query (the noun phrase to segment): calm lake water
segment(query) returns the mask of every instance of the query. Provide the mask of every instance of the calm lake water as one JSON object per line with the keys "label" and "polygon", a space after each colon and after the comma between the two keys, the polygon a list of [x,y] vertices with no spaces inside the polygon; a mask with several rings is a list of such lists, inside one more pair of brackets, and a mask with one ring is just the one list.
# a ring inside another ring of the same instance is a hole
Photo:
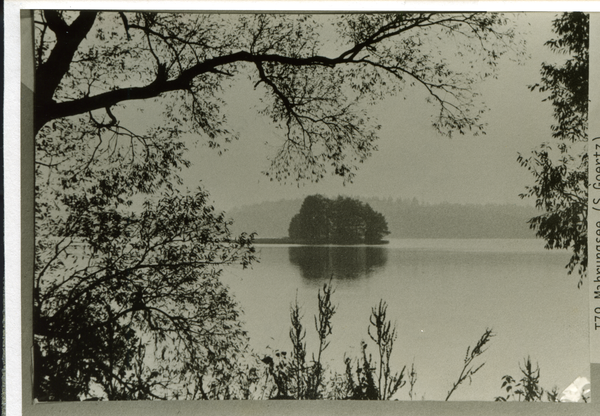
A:
{"label": "calm lake water", "polygon": [[[351,357],[359,356],[361,339],[369,343],[368,351],[376,355],[376,348],[366,335],[371,309],[382,299],[388,303],[388,317],[397,324],[398,336],[392,357],[396,370],[414,362],[418,375],[415,391],[417,399],[443,400],[461,371],[467,347],[475,344],[488,326],[497,334],[479,360],[487,363],[473,378],[472,384],[461,385],[451,400],[492,400],[501,393],[501,377],[506,374],[520,379],[519,364],[528,355],[541,367],[541,385],[549,389],[556,385],[561,391],[579,376],[589,377],[589,353],[586,285],[577,290],[578,276],[568,276],[565,267],[570,254],[544,250],[541,240],[471,240],[413,239],[407,240],[391,240],[388,246],[327,246],[259,245],[260,262],[248,270],[227,269],[223,276],[245,313],[243,317],[255,351],[270,354],[269,348],[290,351],[289,330],[289,308],[296,298],[303,309],[309,355],[318,347],[313,317],[317,311],[317,292],[332,276],[335,289],[332,302],[339,308],[334,316],[331,343],[324,355],[327,365],[342,371],[344,354]],[[408,388],[404,387],[396,397],[408,400]]]}

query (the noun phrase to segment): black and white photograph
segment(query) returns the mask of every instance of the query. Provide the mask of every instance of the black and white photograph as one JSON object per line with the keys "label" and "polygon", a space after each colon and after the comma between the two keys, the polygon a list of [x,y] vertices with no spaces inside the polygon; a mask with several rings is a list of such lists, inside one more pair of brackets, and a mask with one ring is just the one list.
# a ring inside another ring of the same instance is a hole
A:
{"label": "black and white photograph", "polygon": [[588,137],[590,12],[383,11],[225,11],[87,10],[71,8],[21,10],[22,88],[22,149],[30,149],[31,217],[31,278],[22,280],[24,338],[29,338],[31,372],[23,370],[34,407],[64,402],[248,400],[257,401],[539,402],[585,410],[591,400],[588,244]]}

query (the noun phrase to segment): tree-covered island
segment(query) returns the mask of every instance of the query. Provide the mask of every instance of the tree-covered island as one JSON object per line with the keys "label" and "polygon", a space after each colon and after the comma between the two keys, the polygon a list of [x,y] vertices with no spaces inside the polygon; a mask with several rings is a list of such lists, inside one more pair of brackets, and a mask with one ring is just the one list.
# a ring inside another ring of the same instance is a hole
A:
{"label": "tree-covered island", "polygon": [[336,199],[329,199],[320,195],[313,195],[305,198],[301,207],[300,212],[291,219],[289,227],[289,238],[294,242],[313,244],[380,244],[385,242],[381,239],[390,233],[384,216],[380,213],[373,210],[370,205],[352,198],[340,196]]}

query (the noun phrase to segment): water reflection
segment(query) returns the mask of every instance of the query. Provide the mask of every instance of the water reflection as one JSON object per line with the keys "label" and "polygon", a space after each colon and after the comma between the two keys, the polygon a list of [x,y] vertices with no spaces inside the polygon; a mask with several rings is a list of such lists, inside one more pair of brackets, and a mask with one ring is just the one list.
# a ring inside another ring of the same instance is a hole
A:
{"label": "water reflection", "polygon": [[317,280],[327,279],[332,276],[337,279],[355,279],[367,277],[376,270],[384,266],[387,261],[387,249],[379,246],[292,246],[288,248],[290,263],[299,268],[304,279]]}

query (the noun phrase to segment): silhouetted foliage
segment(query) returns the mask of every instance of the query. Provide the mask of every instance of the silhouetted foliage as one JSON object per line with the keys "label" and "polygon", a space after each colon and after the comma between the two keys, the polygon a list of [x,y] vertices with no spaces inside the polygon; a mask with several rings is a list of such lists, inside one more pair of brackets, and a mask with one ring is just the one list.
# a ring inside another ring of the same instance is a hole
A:
{"label": "silhouetted foliage", "polygon": [[[576,12],[563,14],[553,21],[553,30],[559,38],[550,40],[545,44],[555,53],[569,56],[562,65],[542,64],[542,82],[530,87],[549,94],[546,99],[552,102],[556,123],[552,127],[552,138],[556,140],[556,144],[544,143],[529,158],[519,155],[518,161],[535,176],[535,185],[529,187],[522,197],[532,197],[536,199],[536,206],[546,212],[530,220],[531,228],[535,229],[538,236],[546,240],[546,249],[567,249],[573,252],[567,267],[570,273],[576,269],[580,275],[579,283],[580,287],[586,274],[587,262],[587,213],[588,191],[588,158],[587,149],[589,54],[589,14]],[[552,151],[555,146],[559,153]]]}
{"label": "silhouetted foliage", "polygon": [[[412,401],[417,378],[417,372],[413,363],[409,372],[405,365],[398,371],[393,370],[392,355],[397,335],[396,325],[391,322],[387,316],[387,303],[381,300],[377,306],[372,308],[367,333],[372,343],[361,341],[360,357],[343,357],[344,369],[343,373],[324,367],[322,363],[323,353],[329,344],[328,338],[333,332],[332,320],[336,307],[332,305],[331,297],[334,292],[330,280],[318,293],[318,314],[315,318],[315,329],[318,335],[319,343],[317,354],[313,354],[311,362],[307,360],[306,331],[302,323],[302,312],[297,300],[290,309],[291,327],[289,332],[292,348],[290,353],[276,350],[262,358],[265,368],[266,374],[262,397],[275,400],[286,399],[376,400],[397,400],[397,394],[407,383],[411,386],[408,395]],[[473,367],[472,363],[488,349],[486,347],[494,335],[490,329],[487,329],[473,347],[468,347],[462,371],[446,397],[446,401],[466,379],[470,380],[485,363]],[[377,351],[375,357],[367,351],[369,346],[374,344]],[[247,390],[260,391],[256,387]]]}
{"label": "silhouetted foliage", "polygon": [[[35,130],[53,129],[51,121],[81,115],[80,122],[120,136],[131,134],[121,124],[120,108],[137,100],[159,98],[163,111],[164,125],[180,132],[188,131],[207,137],[212,148],[220,146],[220,139],[230,140],[236,135],[227,130],[218,94],[236,79],[250,81],[264,96],[264,113],[283,129],[285,142],[272,160],[270,175],[281,180],[320,180],[329,166],[334,173],[348,180],[355,174],[356,167],[376,149],[374,143],[378,127],[358,104],[372,102],[388,95],[396,94],[413,85],[421,89],[437,112],[432,124],[442,135],[484,130],[480,119],[482,110],[471,88],[475,80],[494,75],[497,61],[507,50],[515,51],[514,34],[503,15],[495,13],[410,13],[354,14],[329,16],[257,14],[201,14],[85,11],[81,12],[48,10],[36,13],[36,51]],[[469,62],[471,69],[438,56],[438,49]]]}
{"label": "silhouetted foliage", "polygon": [[374,364],[371,354],[367,355],[367,346],[366,342],[361,342],[362,360],[357,358],[356,369],[356,381],[353,377],[351,361],[346,357],[346,374],[349,391],[349,399],[358,400],[390,400],[396,392],[406,384],[405,375],[406,366],[399,372],[392,374],[391,365],[391,359],[394,343],[397,337],[396,329],[387,318],[387,305],[384,301],[380,300],[378,307],[372,309],[368,331],[369,337],[377,345],[379,362]]}
{"label": "silhouetted foliage", "polygon": [[302,313],[297,301],[292,305],[290,312],[291,326],[289,334],[292,345],[292,350],[290,356],[285,352],[276,351],[274,356],[266,356],[262,359],[268,366],[268,375],[272,377],[275,384],[268,394],[268,398],[277,400],[284,399],[312,400],[326,398],[327,390],[324,382],[325,370],[322,363],[322,356],[329,343],[327,339],[332,333],[331,319],[335,313],[336,308],[331,301],[331,297],[334,291],[330,282],[323,285],[318,292],[318,316],[315,316],[315,329],[318,335],[319,343],[317,355],[312,354],[312,360],[307,363],[307,348],[305,340],[306,332],[302,323]]}
{"label": "silhouetted foliage", "polygon": [[490,341],[493,336],[495,336],[491,329],[487,328],[480,338],[472,348],[469,346],[466,352],[462,369],[457,380],[453,385],[451,389],[449,390],[445,400],[448,401],[456,389],[464,382],[468,379],[470,384],[472,381],[472,376],[478,372],[486,363],[482,363],[475,367],[474,368],[473,362],[487,350],[486,346]]}
{"label": "silhouetted foliage", "polygon": [[[398,373],[392,374],[390,360],[396,335],[396,329],[386,317],[387,304],[381,300],[377,308],[373,308],[368,333],[377,346],[379,355],[379,362],[374,361],[371,355],[366,353],[367,343],[361,342],[362,357],[356,359],[356,372],[352,368],[352,359],[345,358],[346,371],[344,375],[334,374],[329,384],[325,384],[325,369],[322,364],[322,355],[329,343],[326,338],[333,332],[331,320],[336,310],[331,301],[333,290],[330,283],[324,285],[318,294],[319,315],[315,317],[315,329],[318,335],[319,343],[317,355],[313,354],[311,363],[306,362],[307,349],[304,341],[306,333],[301,322],[302,317],[300,308],[297,302],[292,306],[290,315],[291,319],[290,339],[292,343],[292,352],[290,357],[284,352],[276,352],[274,360],[272,356],[266,356],[263,360],[268,366],[268,371],[275,385],[269,396],[272,399],[318,399],[322,398],[352,400],[388,400],[407,383],[404,379],[406,366]],[[411,374],[412,386],[416,380],[416,373],[413,366]]]}
{"label": "silhouetted foliage", "polygon": [[300,212],[291,219],[289,229],[289,236],[292,240],[314,244],[332,243],[337,244],[373,244],[380,243],[383,237],[389,233],[386,221],[382,214],[374,211],[369,205],[348,197],[341,197],[331,200],[320,195],[306,197],[301,207]]}
{"label": "silhouetted foliage", "polygon": [[313,243],[323,243],[331,240],[334,221],[334,214],[331,209],[331,201],[321,195],[307,196],[301,206],[300,213],[291,218],[289,229],[289,237],[295,240],[303,240]]}
{"label": "silhouetted foliage", "polygon": [[[42,217],[49,212],[40,204],[37,208],[37,246],[34,313],[36,397],[41,400],[72,400],[96,394],[111,400],[166,398],[212,398],[237,396],[234,374],[247,345],[246,335],[239,323],[237,306],[218,278],[223,265],[239,262],[247,265],[253,258],[250,238],[243,236],[236,240],[231,239],[222,215],[215,214],[207,203],[205,194],[179,195],[174,192],[155,203],[147,202],[141,214],[127,212],[111,197],[104,198],[118,209],[104,210],[96,204],[80,201],[91,196],[69,195],[71,214],[63,218],[52,215],[54,228]],[[49,246],[55,250],[41,251]],[[228,378],[229,385],[222,383]]]}
{"label": "silhouetted foliage", "polygon": [[529,356],[524,361],[523,366],[519,365],[522,376],[518,381],[510,375],[506,375],[502,377],[502,388],[506,390],[506,396],[499,396],[494,399],[497,401],[517,401],[538,402],[543,401],[544,393],[548,402],[558,402],[558,391],[556,387],[551,390],[546,390],[540,386],[540,370],[538,365],[534,368]]}

